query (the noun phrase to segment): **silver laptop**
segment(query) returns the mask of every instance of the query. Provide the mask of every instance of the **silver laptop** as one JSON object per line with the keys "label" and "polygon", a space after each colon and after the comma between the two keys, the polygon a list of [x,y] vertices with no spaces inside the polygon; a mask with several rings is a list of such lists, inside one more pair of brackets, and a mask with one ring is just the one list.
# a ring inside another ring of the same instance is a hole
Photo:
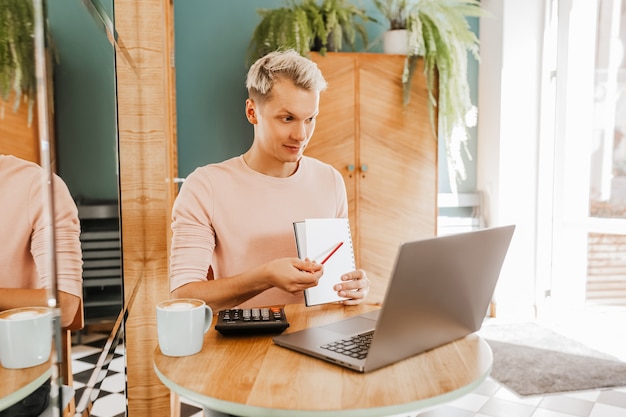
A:
{"label": "silver laptop", "polygon": [[[372,371],[461,338],[480,329],[486,315],[515,227],[511,225],[422,240],[407,242],[400,245],[391,278],[381,309],[329,324],[280,335],[273,338],[274,343],[360,372]],[[361,353],[361,348],[369,348],[366,353]]]}

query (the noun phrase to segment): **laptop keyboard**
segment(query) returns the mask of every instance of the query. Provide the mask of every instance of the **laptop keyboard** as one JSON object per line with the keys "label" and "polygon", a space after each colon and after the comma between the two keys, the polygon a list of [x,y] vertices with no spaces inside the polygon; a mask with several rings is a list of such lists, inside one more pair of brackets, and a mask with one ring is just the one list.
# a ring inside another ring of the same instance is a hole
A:
{"label": "laptop keyboard", "polygon": [[369,332],[367,333],[332,342],[321,346],[321,348],[325,349],[358,359],[364,359],[367,355],[371,342],[373,336],[373,332]]}

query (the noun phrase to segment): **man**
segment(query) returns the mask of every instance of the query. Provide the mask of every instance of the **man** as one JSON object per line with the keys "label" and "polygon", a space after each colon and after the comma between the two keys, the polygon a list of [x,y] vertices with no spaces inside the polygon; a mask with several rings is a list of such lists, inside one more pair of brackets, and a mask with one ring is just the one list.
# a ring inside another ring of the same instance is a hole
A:
{"label": "man", "polygon": [[[3,203],[0,207],[0,235],[2,239],[0,246],[0,311],[25,306],[48,306],[48,290],[51,286],[50,251],[49,237],[51,232],[48,202],[43,187],[47,185],[47,176],[39,165],[8,155],[0,155],[0,193]],[[69,327],[77,316],[81,318],[82,282],[82,255],[80,243],[80,226],[76,207],[67,187],[58,176],[53,176],[55,235],[58,293],[58,302],[61,308],[61,327]],[[49,380],[32,394],[10,408],[0,412],[0,417],[38,415],[47,406],[50,388]]]}
{"label": "man", "polygon": [[[217,164],[212,164],[196,169],[186,180],[174,205],[172,219],[172,239],[170,265],[170,290],[175,298],[201,298],[216,311],[227,308],[277,305],[303,302],[303,291],[316,285],[323,273],[323,266],[313,261],[298,259],[294,239],[293,222],[308,218],[347,217],[348,211],[345,185],[339,172],[329,165],[302,155],[314,132],[320,94],[326,87],[326,82],[316,64],[291,50],[270,53],[253,64],[248,73],[246,83],[249,95],[245,108],[246,118],[255,127],[252,146],[242,155]],[[369,292],[369,281],[364,271],[358,270],[344,275],[335,289],[341,297],[347,297],[344,304],[359,304]]]}

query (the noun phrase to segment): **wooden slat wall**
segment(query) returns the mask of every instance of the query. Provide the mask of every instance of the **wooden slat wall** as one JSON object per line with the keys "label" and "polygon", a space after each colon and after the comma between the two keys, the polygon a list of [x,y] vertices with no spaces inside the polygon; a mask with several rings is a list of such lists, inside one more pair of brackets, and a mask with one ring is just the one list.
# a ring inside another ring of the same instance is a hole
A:
{"label": "wooden slat wall", "polygon": [[116,29],[135,66],[134,70],[118,49],[116,62],[118,95],[121,209],[125,303],[137,285],[137,294],[129,308],[129,314],[125,324],[126,342],[128,411],[130,416],[164,416],[169,414],[168,390],[160,382],[153,371],[152,353],[157,344],[155,306],[160,301],[169,297],[167,270],[168,266],[168,244],[171,206],[174,193],[173,183],[167,179],[175,176],[175,131],[174,126],[175,110],[173,98],[173,78],[170,60],[173,43],[173,5],[167,0],[116,0],[115,9]]}

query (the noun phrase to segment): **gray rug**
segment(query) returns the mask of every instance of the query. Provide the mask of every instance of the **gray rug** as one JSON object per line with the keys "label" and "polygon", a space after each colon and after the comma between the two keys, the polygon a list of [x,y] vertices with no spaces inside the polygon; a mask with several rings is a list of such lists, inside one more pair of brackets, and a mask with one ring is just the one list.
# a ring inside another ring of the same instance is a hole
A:
{"label": "gray rug", "polygon": [[480,332],[492,348],[494,360],[491,376],[517,393],[523,396],[595,389],[626,386],[626,363],[606,354],[592,349],[580,343],[533,323],[517,323],[504,325],[484,325]]}

